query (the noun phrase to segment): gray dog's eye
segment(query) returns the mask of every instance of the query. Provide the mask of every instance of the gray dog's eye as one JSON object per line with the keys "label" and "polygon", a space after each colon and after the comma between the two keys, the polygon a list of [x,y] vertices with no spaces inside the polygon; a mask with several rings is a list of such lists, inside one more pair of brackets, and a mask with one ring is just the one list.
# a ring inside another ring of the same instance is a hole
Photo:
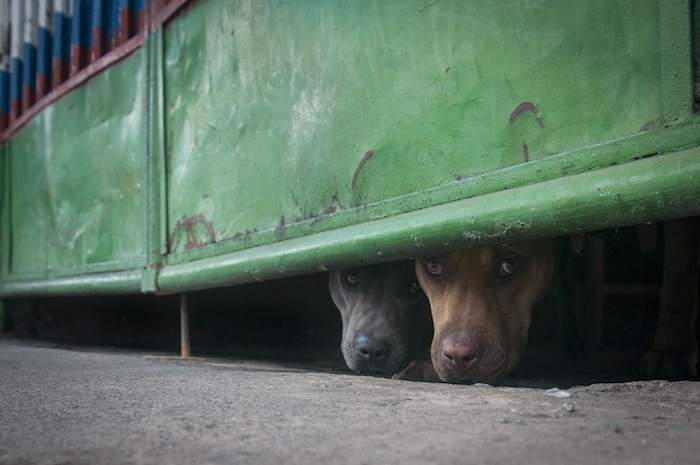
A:
{"label": "gray dog's eye", "polygon": [[355,287],[356,287],[358,283],[358,279],[356,274],[352,273],[348,273],[345,277],[346,281],[350,286]]}
{"label": "gray dog's eye", "polygon": [[417,282],[413,282],[410,286],[409,288],[409,292],[413,294],[414,294],[418,293],[421,289],[418,283]]}
{"label": "gray dog's eye", "polygon": [[500,266],[499,277],[507,277],[513,274],[517,270],[518,266],[518,261],[511,259],[507,259],[502,262]]}

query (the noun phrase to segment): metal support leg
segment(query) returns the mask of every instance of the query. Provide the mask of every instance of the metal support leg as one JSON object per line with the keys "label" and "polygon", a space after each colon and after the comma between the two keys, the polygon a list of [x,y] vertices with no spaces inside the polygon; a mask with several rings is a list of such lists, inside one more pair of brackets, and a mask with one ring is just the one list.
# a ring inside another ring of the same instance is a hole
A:
{"label": "metal support leg", "polygon": [[180,319],[181,341],[181,357],[186,358],[190,357],[190,341],[189,312],[187,299],[187,295],[183,293],[180,300]]}

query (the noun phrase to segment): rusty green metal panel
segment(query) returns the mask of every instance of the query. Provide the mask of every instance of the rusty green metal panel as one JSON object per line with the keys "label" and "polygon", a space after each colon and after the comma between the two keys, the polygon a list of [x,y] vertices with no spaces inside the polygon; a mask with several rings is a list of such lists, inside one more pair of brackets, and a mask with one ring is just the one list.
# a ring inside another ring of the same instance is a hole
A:
{"label": "rusty green metal panel", "polygon": [[2,148],[4,185],[0,295],[184,291],[427,253],[431,250],[539,237],[700,213],[700,121],[693,111],[692,36],[689,0],[568,0],[440,1],[379,0],[200,0],[145,38],[143,48],[46,109]]}
{"label": "rusty green metal panel", "polygon": [[[698,128],[689,111],[691,94],[688,50],[682,47],[662,63],[661,52],[689,37],[688,9],[675,10],[684,2],[632,1],[376,1],[201,1],[165,31],[165,83],[169,257],[172,264],[302,236],[511,187],[539,182],[698,142]],[[675,103],[683,97],[687,108],[681,114]]]}
{"label": "rusty green metal panel", "polygon": [[8,143],[7,151],[11,185],[9,218],[12,253],[9,272],[13,278],[18,278],[127,269],[143,265],[146,209],[143,181],[148,159],[146,152],[146,114],[145,97],[146,69],[143,53],[137,52],[132,58],[107,70],[82,87],[67,95],[49,107]]}

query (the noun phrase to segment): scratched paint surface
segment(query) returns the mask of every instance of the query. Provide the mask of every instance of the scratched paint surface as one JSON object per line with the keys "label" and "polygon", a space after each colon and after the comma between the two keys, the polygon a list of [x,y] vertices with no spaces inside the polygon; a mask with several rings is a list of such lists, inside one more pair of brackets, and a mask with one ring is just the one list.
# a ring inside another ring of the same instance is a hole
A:
{"label": "scratched paint surface", "polygon": [[[464,179],[637,134],[661,125],[661,77],[659,67],[659,4],[654,1],[447,1],[242,1],[212,0],[200,2],[165,31],[165,64],[168,212],[170,233],[180,219],[200,214],[212,223],[216,242],[251,237],[266,231],[281,239],[292,224],[355,208],[360,216],[363,207]],[[529,177],[537,182],[537,169],[534,163]],[[206,228],[199,239],[209,242]]]}
{"label": "scratched paint surface", "polygon": [[100,272],[99,266],[119,267],[134,266],[143,261],[144,250],[145,210],[143,199],[143,174],[146,165],[144,88],[132,83],[145,81],[145,67],[142,53],[138,51],[134,57],[110,69],[48,108],[15,138],[9,144],[12,189],[10,215],[12,249],[10,271],[19,277],[27,273],[57,272],[84,267]]}

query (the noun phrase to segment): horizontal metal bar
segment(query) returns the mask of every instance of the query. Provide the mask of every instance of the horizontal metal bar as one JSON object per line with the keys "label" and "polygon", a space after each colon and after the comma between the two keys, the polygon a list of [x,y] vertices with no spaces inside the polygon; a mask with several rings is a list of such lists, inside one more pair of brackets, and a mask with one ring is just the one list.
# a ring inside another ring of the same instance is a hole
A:
{"label": "horizontal metal bar", "polygon": [[132,294],[141,292],[142,270],[129,270],[127,271],[91,274],[68,277],[53,277],[24,281],[5,281],[0,284],[0,297],[37,296],[113,294]]}
{"label": "horizontal metal bar", "polygon": [[349,265],[425,255],[435,251],[561,235],[573,232],[629,225],[700,213],[700,146],[685,151],[651,157],[620,165],[459,201],[352,226],[200,260],[164,267],[158,277],[157,285],[159,292],[166,293],[229,285],[330,269]]}

